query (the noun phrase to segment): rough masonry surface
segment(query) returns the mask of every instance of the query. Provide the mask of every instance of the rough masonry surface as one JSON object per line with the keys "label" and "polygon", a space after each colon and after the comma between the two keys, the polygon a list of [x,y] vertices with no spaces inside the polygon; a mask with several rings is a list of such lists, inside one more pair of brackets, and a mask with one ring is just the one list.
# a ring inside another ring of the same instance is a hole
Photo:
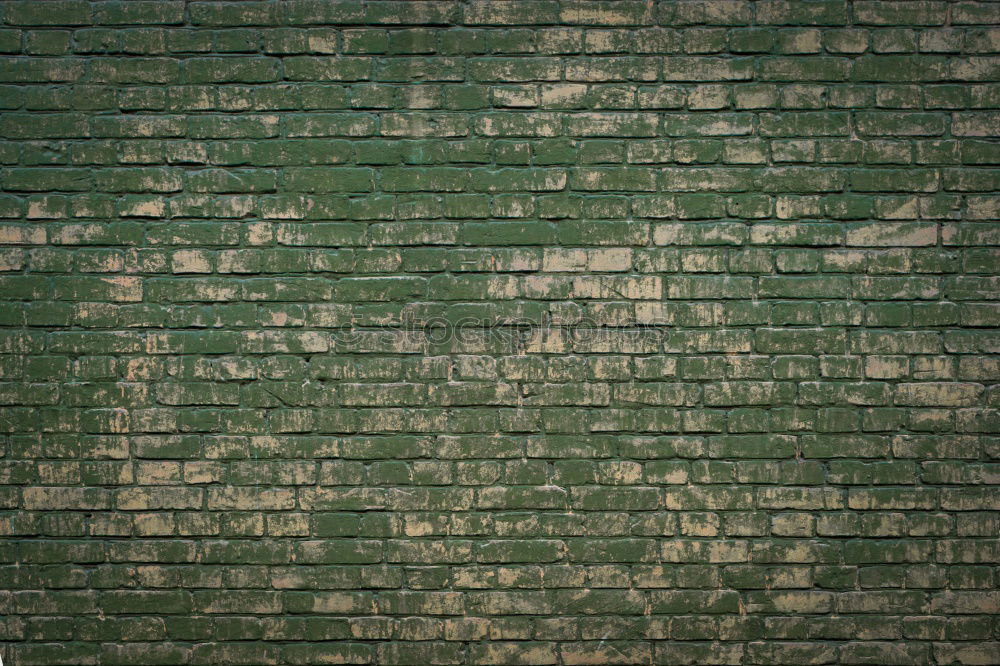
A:
{"label": "rough masonry surface", "polygon": [[855,0],[145,1],[32,0],[0,3],[0,654],[8,666],[75,664],[1000,664],[1000,194],[1000,2]]}

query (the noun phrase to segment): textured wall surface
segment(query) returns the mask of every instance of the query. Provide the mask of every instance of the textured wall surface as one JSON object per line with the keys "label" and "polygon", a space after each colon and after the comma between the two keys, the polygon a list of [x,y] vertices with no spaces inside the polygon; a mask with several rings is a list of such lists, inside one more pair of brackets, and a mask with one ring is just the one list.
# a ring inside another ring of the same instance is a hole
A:
{"label": "textured wall surface", "polygon": [[0,4],[0,654],[8,664],[1000,664],[1000,221],[1000,3],[842,0],[523,1],[33,1]]}

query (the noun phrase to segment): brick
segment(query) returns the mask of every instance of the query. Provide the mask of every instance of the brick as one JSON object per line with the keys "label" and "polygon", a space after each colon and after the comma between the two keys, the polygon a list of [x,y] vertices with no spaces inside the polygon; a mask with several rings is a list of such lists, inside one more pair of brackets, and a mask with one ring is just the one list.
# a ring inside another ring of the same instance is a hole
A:
{"label": "brick", "polygon": [[873,0],[859,3],[855,9],[857,19],[859,23],[867,25],[941,25],[945,20],[944,12],[946,7],[945,3],[919,0],[900,3],[886,2],[882,0]]}
{"label": "brick", "polygon": [[1,10],[0,69],[0,480],[0,635],[11,663],[498,664],[995,663],[997,532],[999,241],[997,4],[972,0],[692,0],[658,3],[629,0],[232,1],[11,0]]}
{"label": "brick", "polygon": [[8,9],[4,21],[9,25],[40,26],[86,25],[91,23],[91,13],[92,9],[89,3],[76,0],[60,0],[44,7],[32,2],[22,1],[12,3]]}
{"label": "brick", "polygon": [[902,405],[933,406],[966,406],[976,403],[983,390],[983,386],[979,384],[963,383],[928,382],[926,383],[908,383],[898,385],[895,398],[896,403]]}
{"label": "brick", "polygon": [[938,235],[938,226],[932,223],[884,222],[864,223],[853,225],[847,232],[846,240],[848,245],[873,247],[926,246],[936,244]]}
{"label": "brick", "polygon": [[804,2],[800,0],[766,0],[759,9],[758,19],[761,23],[779,25],[810,25],[833,26],[842,25],[847,22],[848,3],[841,0],[822,0],[818,2]]}
{"label": "brick", "polygon": [[688,82],[697,81],[740,81],[752,79],[752,58],[737,58],[733,59],[702,56],[669,56],[664,58],[663,65],[663,80],[668,81]]}
{"label": "brick", "polygon": [[558,3],[545,0],[530,2],[515,0],[503,0],[499,2],[494,2],[479,0],[468,5],[465,9],[463,18],[466,25],[524,25],[554,23],[558,23],[559,9]]}

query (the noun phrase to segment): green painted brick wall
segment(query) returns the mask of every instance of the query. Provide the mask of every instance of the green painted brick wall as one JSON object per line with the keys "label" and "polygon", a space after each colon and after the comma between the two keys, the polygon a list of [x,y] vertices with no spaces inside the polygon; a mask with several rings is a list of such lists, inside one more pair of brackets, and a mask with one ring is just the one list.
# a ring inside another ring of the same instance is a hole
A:
{"label": "green painted brick wall", "polygon": [[0,2],[0,656],[8,666],[75,664],[999,664],[1000,653],[1000,2],[924,0],[477,0],[37,1]]}

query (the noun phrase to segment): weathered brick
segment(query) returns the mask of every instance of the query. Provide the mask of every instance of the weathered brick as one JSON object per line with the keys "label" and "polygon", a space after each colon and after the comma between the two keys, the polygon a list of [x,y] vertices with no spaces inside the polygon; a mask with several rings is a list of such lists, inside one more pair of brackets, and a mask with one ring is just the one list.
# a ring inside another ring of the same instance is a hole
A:
{"label": "weathered brick", "polygon": [[0,531],[0,635],[11,663],[733,664],[996,663],[998,503],[1000,323],[997,2],[928,0],[629,0],[229,1],[11,0],[0,13],[0,247]]}

